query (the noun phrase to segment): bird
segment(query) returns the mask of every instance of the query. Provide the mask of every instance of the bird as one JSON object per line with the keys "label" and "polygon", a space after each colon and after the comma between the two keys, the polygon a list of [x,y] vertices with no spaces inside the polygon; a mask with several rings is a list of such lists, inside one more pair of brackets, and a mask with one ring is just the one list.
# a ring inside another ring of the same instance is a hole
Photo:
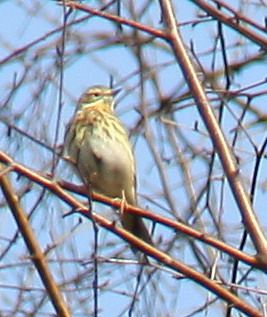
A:
{"label": "bird", "polygon": [[[65,152],[75,168],[85,185],[90,187],[91,191],[113,198],[125,199],[128,204],[137,206],[136,182],[136,167],[134,155],[127,131],[125,127],[114,112],[115,102],[114,98],[121,89],[114,89],[99,85],[95,85],[87,89],[81,96],[78,102],[74,115],[66,129],[64,144]],[[120,219],[123,228],[149,244],[153,245],[151,237],[141,217],[124,212],[121,212]]]}

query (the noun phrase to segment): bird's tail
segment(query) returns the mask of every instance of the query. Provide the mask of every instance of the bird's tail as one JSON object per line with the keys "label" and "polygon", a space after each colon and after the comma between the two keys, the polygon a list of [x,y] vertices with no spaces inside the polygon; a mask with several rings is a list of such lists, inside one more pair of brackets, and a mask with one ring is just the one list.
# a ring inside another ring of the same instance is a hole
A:
{"label": "bird's tail", "polygon": [[146,227],[141,217],[124,212],[121,219],[123,227],[130,232],[147,243],[151,245],[153,245],[153,242],[147,228]]}

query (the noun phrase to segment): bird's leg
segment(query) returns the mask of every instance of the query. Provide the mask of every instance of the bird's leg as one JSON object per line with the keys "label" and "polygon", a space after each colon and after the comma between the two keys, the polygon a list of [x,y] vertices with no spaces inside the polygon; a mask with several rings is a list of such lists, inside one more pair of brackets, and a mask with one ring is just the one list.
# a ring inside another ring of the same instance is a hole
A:
{"label": "bird's leg", "polygon": [[123,215],[125,208],[126,207],[127,209],[127,203],[125,195],[125,191],[123,189],[122,191],[122,195],[120,207],[120,211],[119,209],[121,215]]}

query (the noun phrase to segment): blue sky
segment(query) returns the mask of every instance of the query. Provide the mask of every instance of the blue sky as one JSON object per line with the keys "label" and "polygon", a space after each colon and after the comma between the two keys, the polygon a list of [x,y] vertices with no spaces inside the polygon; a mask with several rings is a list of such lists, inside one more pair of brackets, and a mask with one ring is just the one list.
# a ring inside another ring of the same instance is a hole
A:
{"label": "blue sky", "polygon": [[[178,100],[170,117],[163,115],[149,119],[149,126],[154,135],[153,145],[159,154],[175,210],[171,209],[165,197],[163,182],[145,136],[144,127],[137,129],[142,101],[148,112],[158,108],[158,96],[178,98],[188,91],[185,81],[168,45],[163,40],[154,40],[141,51],[148,70],[144,74],[144,101],[140,96],[140,70],[132,42],[133,34],[129,27],[123,27],[123,32],[119,33],[115,25],[96,16],[69,29],[66,40],[62,108],[57,145],[62,144],[65,128],[75,109],[75,105],[84,89],[94,84],[109,84],[111,74],[116,85],[123,88],[118,98],[117,113],[130,131],[137,162],[139,203],[144,207],[171,218],[180,217],[187,220],[191,203],[186,189],[184,176],[162,120],[170,120],[176,124],[181,134],[175,137],[182,154],[186,158],[195,192],[197,196],[206,182],[211,144],[205,128],[192,99]],[[0,130],[3,135],[0,148],[25,165],[38,171],[47,172],[51,170],[51,153],[34,142],[14,132],[8,137],[5,122],[13,124],[51,147],[55,137],[59,98],[60,71],[57,50],[60,46],[61,33],[58,32],[2,65],[0,76],[1,105],[0,112]],[[87,220],[78,226],[78,215],[62,219],[62,215],[70,210],[50,193],[45,193],[45,197],[34,213],[32,225],[44,250],[52,244],[56,246],[49,254],[52,270],[60,281],[67,280],[78,271],[83,274],[87,269],[78,262],[89,258],[93,251],[92,226]],[[46,34],[62,24],[62,8],[51,1],[5,1],[0,4],[1,9],[0,32],[0,61],[17,49]],[[139,302],[135,316],[141,316],[141,310],[148,306],[158,316],[167,311],[183,317],[212,297],[207,291],[190,281],[178,283],[170,274],[157,273],[153,283],[161,282],[156,296],[151,287],[146,290],[147,299]],[[100,283],[104,284],[99,300],[102,311],[101,316],[118,316],[127,306],[135,284],[136,267],[130,265],[122,266],[103,264],[100,269]],[[237,245],[242,228],[238,211],[228,186],[222,184],[223,171],[217,159],[212,177],[210,205],[221,228],[221,234],[230,244]],[[214,40],[217,34],[217,25],[212,21],[194,26],[190,23],[180,28],[188,48],[192,42],[196,53],[206,72],[211,71],[213,59],[216,69],[222,69],[222,59],[220,47],[214,48]],[[0,275],[0,279],[11,285],[41,286],[38,277],[31,269],[27,257],[23,266],[16,266],[17,261],[22,261],[27,253],[22,240],[18,239],[3,263],[9,268]],[[228,28],[224,28],[224,37],[228,46],[233,45],[227,50],[229,63],[259,53],[259,47],[250,43]],[[262,61],[243,68],[232,79],[231,92],[262,81],[266,76],[266,62]],[[254,165],[255,154],[247,135],[240,135],[235,149],[241,160],[245,186],[249,189]],[[225,108],[223,127],[230,143],[233,138],[231,129],[235,128],[242,111],[235,100],[229,102]],[[100,229],[100,241],[99,254],[105,256],[114,255],[114,249],[122,250],[126,245],[112,234]],[[188,220],[199,228],[205,224],[205,230],[213,234],[218,234],[212,222],[212,218],[205,207],[205,198],[201,197],[199,205],[200,218],[196,211]],[[194,267],[199,265],[192,253],[190,246],[179,234],[170,253]],[[266,202],[265,168],[263,164],[255,205],[262,224],[266,226],[265,206]],[[190,2],[182,1],[176,4],[177,16],[180,22],[197,21],[199,10]],[[3,208],[1,217],[3,225],[0,229],[3,248],[6,243],[5,239],[11,239],[16,230],[12,217]],[[162,29],[159,7],[156,3],[143,14],[141,22]],[[256,1],[254,5],[242,5],[243,13],[262,24],[267,12]],[[164,249],[174,237],[174,233],[157,225],[155,239],[161,242],[160,248]],[[255,125],[248,130],[252,140],[259,148],[266,136],[264,125]],[[32,193],[24,196],[21,202],[28,214],[42,190],[35,185],[31,189]],[[79,182],[69,167],[61,162],[56,171],[56,178]],[[66,297],[77,316],[82,315],[79,305],[79,293],[66,292]],[[90,289],[92,277],[88,271],[88,276],[79,286],[86,287],[80,294],[92,302]],[[4,289],[4,295],[0,296],[0,309],[7,303],[12,304],[13,291]],[[252,105],[265,112],[266,93],[252,100]],[[23,191],[29,184],[24,180],[14,179],[16,188]],[[114,213],[100,205],[95,205],[96,210],[110,217],[114,217]],[[7,102],[8,97],[14,86],[22,77],[26,74],[22,84]],[[266,288],[264,276],[255,274],[255,284]],[[217,257],[204,246],[202,247],[208,262]],[[216,305],[206,315],[224,315]],[[122,1],[122,16],[131,16],[126,5]],[[255,93],[266,89],[266,84],[245,92]],[[75,13],[70,14],[69,21],[80,18],[85,14]],[[224,88],[224,77],[212,83]],[[118,38],[125,43],[118,45],[107,45]],[[54,310],[48,304],[41,309],[50,313]],[[154,70],[159,88],[155,88],[152,75]],[[251,122],[255,117],[247,113],[246,122]],[[89,1],[88,6],[99,5],[98,1]],[[238,8],[242,2],[235,1],[230,4]],[[219,271],[228,280],[227,269]],[[190,149],[190,143],[195,147],[195,158]],[[213,102],[214,108],[219,107],[219,100]],[[206,91],[211,92],[211,86],[207,83]],[[209,96],[217,97],[213,89]],[[66,261],[66,265],[59,264],[61,259]],[[125,255],[134,258],[130,251]],[[148,34],[139,33],[147,39]],[[171,295],[177,291],[177,298]],[[135,7],[137,14],[141,8]],[[245,97],[239,99],[246,103]],[[197,122],[199,130],[194,129]],[[248,243],[248,250],[253,251]],[[88,310],[92,309],[89,303]]]}

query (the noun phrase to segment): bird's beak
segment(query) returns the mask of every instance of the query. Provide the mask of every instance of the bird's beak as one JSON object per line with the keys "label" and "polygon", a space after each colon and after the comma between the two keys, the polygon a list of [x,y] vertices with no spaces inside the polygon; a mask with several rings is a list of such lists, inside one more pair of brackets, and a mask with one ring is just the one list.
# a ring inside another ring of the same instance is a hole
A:
{"label": "bird's beak", "polygon": [[114,88],[116,89],[112,89],[112,95],[115,96],[123,89],[120,88]]}

